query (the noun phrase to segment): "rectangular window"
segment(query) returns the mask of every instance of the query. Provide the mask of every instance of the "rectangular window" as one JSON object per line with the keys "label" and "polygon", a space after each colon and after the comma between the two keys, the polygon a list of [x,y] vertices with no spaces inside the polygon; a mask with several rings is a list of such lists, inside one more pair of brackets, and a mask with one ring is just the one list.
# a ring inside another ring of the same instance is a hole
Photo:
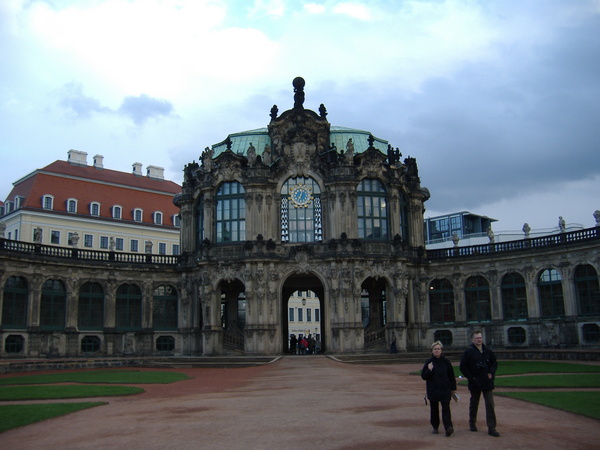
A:
{"label": "rectangular window", "polygon": [[166,254],[166,243],[159,243],[159,254],[164,255]]}
{"label": "rectangular window", "polygon": [[450,219],[450,226],[451,230],[460,230],[461,228],[461,223],[460,216],[452,216]]}
{"label": "rectangular window", "polygon": [[115,240],[116,246],[116,250],[118,250],[123,251],[124,247],[124,239],[122,238],[116,238]]}
{"label": "rectangular window", "polygon": [[69,232],[68,235],[68,240],[67,244],[69,245],[73,245],[73,237],[74,233],[73,232]]}
{"label": "rectangular window", "polygon": [[60,244],[60,231],[56,231],[55,230],[51,231],[51,241],[49,241],[53,244]]}
{"label": "rectangular window", "polygon": [[311,315],[312,311],[311,308],[307,308],[306,313],[307,318],[307,322],[312,322],[312,313]]}
{"label": "rectangular window", "polygon": [[68,203],[67,208],[69,213],[76,213],[77,206],[77,202],[74,200],[68,200]]}
{"label": "rectangular window", "polygon": [[90,211],[91,215],[95,216],[99,216],[100,214],[100,205],[97,203],[92,203],[91,206]]}
{"label": "rectangular window", "polygon": [[298,308],[298,321],[301,322],[303,321],[303,312],[302,308]]}
{"label": "rectangular window", "polygon": [[138,252],[138,247],[139,241],[135,239],[132,239],[130,242],[130,251],[133,252]]}
{"label": "rectangular window", "polygon": [[103,249],[108,249],[109,247],[109,240],[108,236],[101,236],[100,239],[100,248]]}
{"label": "rectangular window", "polygon": [[320,311],[319,309],[315,309],[315,322],[320,322]]}
{"label": "rectangular window", "polygon": [[294,309],[295,308],[291,307],[289,309],[288,307],[289,313],[289,321],[294,321]]}
{"label": "rectangular window", "polygon": [[135,210],[134,211],[134,221],[141,222],[142,220],[142,210],[138,209],[137,209]]}
{"label": "rectangular window", "polygon": [[93,235],[89,234],[85,234],[84,237],[84,247],[88,248],[92,248],[93,246]]}
{"label": "rectangular window", "polygon": [[180,248],[179,244],[173,244],[172,249],[172,254],[175,255],[179,255],[180,253]]}
{"label": "rectangular window", "polygon": [[114,206],[113,209],[113,218],[117,219],[121,219],[121,207],[119,206]]}

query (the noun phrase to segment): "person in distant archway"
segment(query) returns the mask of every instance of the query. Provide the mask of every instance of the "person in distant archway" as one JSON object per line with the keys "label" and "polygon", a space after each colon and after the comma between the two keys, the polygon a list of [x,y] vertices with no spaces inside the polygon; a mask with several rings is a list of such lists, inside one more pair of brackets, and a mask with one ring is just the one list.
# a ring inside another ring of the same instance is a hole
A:
{"label": "person in distant archway", "polygon": [[427,397],[430,403],[430,422],[433,428],[433,433],[438,434],[438,430],[440,423],[439,409],[440,403],[442,408],[442,420],[445,430],[446,437],[450,437],[454,432],[451,415],[450,402],[456,390],[456,381],[453,368],[450,361],[442,355],[443,351],[443,344],[438,340],[431,345],[432,356],[426,361],[421,372],[422,379],[426,381],[426,387]]}
{"label": "person in distant archway", "polygon": [[291,334],[290,343],[290,353],[295,355],[296,353],[298,343],[298,339],[297,339],[295,334]]}

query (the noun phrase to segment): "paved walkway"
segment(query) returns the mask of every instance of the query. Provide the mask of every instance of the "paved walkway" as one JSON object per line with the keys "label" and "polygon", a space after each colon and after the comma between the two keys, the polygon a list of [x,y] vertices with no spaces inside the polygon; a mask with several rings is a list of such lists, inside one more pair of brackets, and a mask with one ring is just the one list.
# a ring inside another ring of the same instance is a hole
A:
{"label": "paved walkway", "polygon": [[270,365],[250,368],[177,370],[191,375],[192,379],[168,385],[144,385],[147,392],[138,396],[106,399],[110,404],[9,431],[0,435],[0,448],[13,449],[115,449],[339,449],[497,449],[537,448],[585,449],[598,448],[600,440],[600,423],[595,420],[511,399],[496,397],[499,438],[487,436],[485,423],[479,423],[481,432],[468,432],[468,390],[459,386],[460,403],[453,405],[454,435],[447,439],[443,433],[432,435],[428,420],[429,407],[423,401],[425,383],[418,376],[409,374],[422,367],[414,365],[381,365],[373,366],[344,364],[322,356],[288,356]]}

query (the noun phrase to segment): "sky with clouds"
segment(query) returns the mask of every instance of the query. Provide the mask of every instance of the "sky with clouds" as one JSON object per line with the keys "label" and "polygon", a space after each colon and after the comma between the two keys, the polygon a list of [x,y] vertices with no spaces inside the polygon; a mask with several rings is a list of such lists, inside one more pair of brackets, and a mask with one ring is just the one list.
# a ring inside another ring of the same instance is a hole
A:
{"label": "sky with clouds", "polygon": [[165,167],[165,176],[181,184],[183,165],[197,159],[204,148],[221,141],[230,133],[267,126],[274,103],[283,111],[293,106],[292,78],[302,76],[306,81],[304,107],[315,110],[325,103],[330,124],[367,130],[417,159],[422,185],[431,190],[425,217],[466,210],[498,219],[494,230],[520,230],[525,221],[534,229],[556,227],[560,215],[569,223],[594,226],[593,212],[600,208],[600,0],[365,0],[361,1],[207,0],[3,0],[0,4],[0,150],[0,199],[6,199],[15,180],[56,160],[66,160],[69,148],[87,152],[89,164],[96,153],[104,156],[104,167],[129,172],[134,162]]}

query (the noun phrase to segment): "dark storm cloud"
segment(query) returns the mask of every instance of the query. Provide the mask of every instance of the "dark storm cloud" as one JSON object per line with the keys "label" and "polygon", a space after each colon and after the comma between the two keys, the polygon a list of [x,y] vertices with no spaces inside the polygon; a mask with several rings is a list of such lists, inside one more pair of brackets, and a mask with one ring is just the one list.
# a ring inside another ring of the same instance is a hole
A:
{"label": "dark storm cloud", "polygon": [[561,183],[594,177],[600,164],[600,59],[600,20],[594,17],[574,28],[566,27],[559,29],[551,39],[527,48],[518,46],[497,48],[499,57],[488,61],[472,62],[450,76],[431,80],[423,84],[418,92],[407,93],[399,82],[376,87],[368,83],[354,85],[350,90],[355,95],[344,97],[322,91],[336,108],[329,116],[331,124],[364,128],[401,149],[405,157],[409,155],[417,158],[422,184],[430,189],[432,197],[427,203],[428,208],[436,211],[475,210],[482,205],[536,191],[552,191]]}

